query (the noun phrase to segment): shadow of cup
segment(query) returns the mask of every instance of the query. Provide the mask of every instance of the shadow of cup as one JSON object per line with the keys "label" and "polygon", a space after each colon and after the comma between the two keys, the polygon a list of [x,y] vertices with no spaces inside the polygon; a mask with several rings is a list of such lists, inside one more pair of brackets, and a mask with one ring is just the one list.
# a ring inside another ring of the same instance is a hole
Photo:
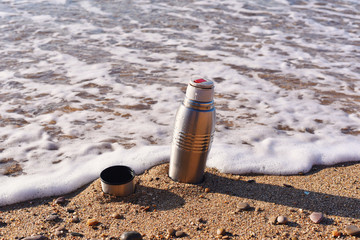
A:
{"label": "shadow of cup", "polygon": [[112,198],[111,201],[114,202],[125,202],[137,205],[141,207],[144,207],[150,211],[156,210],[159,211],[164,211],[173,209],[178,208],[185,205],[185,200],[179,195],[168,190],[150,187],[141,185],[142,184],[136,184],[136,191],[132,194],[128,196],[119,198]]}

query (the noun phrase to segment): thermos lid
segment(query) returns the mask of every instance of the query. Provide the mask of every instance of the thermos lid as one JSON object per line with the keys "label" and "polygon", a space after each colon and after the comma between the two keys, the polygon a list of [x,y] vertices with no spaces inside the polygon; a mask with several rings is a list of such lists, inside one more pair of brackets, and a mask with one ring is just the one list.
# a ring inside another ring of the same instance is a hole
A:
{"label": "thermos lid", "polygon": [[187,87],[186,93],[186,97],[191,100],[202,102],[209,102],[213,100],[214,92],[214,85],[213,81],[200,78],[201,79],[196,79],[190,80],[190,81]]}
{"label": "thermos lid", "polygon": [[202,79],[198,79],[192,80],[190,81],[189,84],[195,87],[202,88],[213,88],[214,85],[212,81],[204,79],[200,78]]}

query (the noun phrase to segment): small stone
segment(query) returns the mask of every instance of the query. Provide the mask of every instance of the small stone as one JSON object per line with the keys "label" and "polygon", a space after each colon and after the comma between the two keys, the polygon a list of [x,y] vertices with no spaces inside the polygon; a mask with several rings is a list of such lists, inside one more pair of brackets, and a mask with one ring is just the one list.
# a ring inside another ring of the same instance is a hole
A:
{"label": "small stone", "polygon": [[52,151],[60,149],[59,148],[59,147],[56,143],[52,142],[47,143],[44,147],[46,149]]}
{"label": "small stone", "polygon": [[61,205],[65,203],[66,201],[65,197],[62,196],[62,197],[57,198],[55,201],[55,203]]}
{"label": "small stone", "polygon": [[139,232],[133,231],[128,231],[130,232],[125,232],[120,236],[120,240],[141,240],[143,239],[141,234]]}
{"label": "small stone", "polygon": [[61,226],[55,229],[57,231],[66,231],[66,228],[63,226]]}
{"label": "small stone", "polygon": [[216,233],[218,234],[216,235],[220,235],[223,236],[226,232],[224,228],[219,228],[220,229],[217,229]]}
{"label": "small stone", "polygon": [[323,214],[320,212],[313,212],[310,216],[310,220],[315,223],[317,224],[321,222],[324,218]]}
{"label": "small stone", "polygon": [[66,210],[68,213],[74,213],[76,211],[74,209],[70,209],[70,208]]}
{"label": "small stone", "polygon": [[73,236],[83,237],[84,235],[80,233],[76,232],[71,232],[70,235]]}
{"label": "small stone", "polygon": [[249,210],[250,209],[250,205],[248,203],[244,202],[240,203],[239,202],[238,207],[239,211]]}
{"label": "small stone", "polygon": [[34,235],[36,236],[32,236],[23,238],[23,240],[47,240],[48,238],[44,236],[40,235]]}
{"label": "small stone", "polygon": [[207,222],[205,219],[201,218],[199,218],[198,221],[200,223],[206,224]]}
{"label": "small stone", "polygon": [[88,219],[87,221],[87,225],[90,226],[95,226],[99,224],[99,222],[95,219]]}
{"label": "small stone", "polygon": [[334,229],[331,233],[333,237],[337,237],[341,236],[341,233],[339,231],[335,230]]}
{"label": "small stone", "polygon": [[345,227],[345,232],[349,235],[353,236],[360,235],[360,228],[354,225],[349,225]]}
{"label": "small stone", "polygon": [[124,216],[118,213],[114,213],[113,215],[112,213],[112,217],[116,219],[124,219]]}
{"label": "small stone", "polygon": [[59,216],[56,214],[52,214],[48,216],[47,216],[45,220],[49,222],[55,222],[60,220]]}
{"label": "small stone", "polygon": [[54,234],[59,237],[65,234],[65,232],[67,232],[66,228],[63,226],[59,226],[61,227],[56,228]]}
{"label": "small stone", "polygon": [[142,209],[142,210],[146,212],[149,212],[150,210],[150,206],[144,206],[140,208]]}
{"label": "small stone", "polygon": [[288,221],[287,217],[283,216],[278,216],[277,219],[277,223],[281,224],[285,224],[289,222]]}
{"label": "small stone", "polygon": [[207,193],[209,193],[211,191],[210,188],[205,188],[204,192],[205,191]]}
{"label": "small stone", "polygon": [[71,220],[70,221],[70,222],[75,223],[79,223],[80,221],[79,217],[77,216],[73,216]]}
{"label": "small stone", "polygon": [[176,237],[181,237],[185,236],[185,233],[182,231],[176,231],[175,234]]}
{"label": "small stone", "polygon": [[176,230],[172,228],[169,228],[168,230],[167,228],[167,232],[169,236],[174,236],[176,231]]}

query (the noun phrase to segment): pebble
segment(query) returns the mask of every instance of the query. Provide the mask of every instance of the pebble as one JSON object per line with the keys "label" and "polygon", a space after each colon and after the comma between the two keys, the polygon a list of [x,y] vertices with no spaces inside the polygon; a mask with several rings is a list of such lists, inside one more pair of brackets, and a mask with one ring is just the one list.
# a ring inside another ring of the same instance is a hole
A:
{"label": "pebble", "polygon": [[176,231],[176,230],[172,228],[169,228],[168,230],[167,228],[167,232],[169,236],[174,236]]}
{"label": "pebble", "polygon": [[80,233],[76,232],[71,232],[70,235],[73,236],[83,237],[84,235]]}
{"label": "pebble", "polygon": [[59,217],[57,214],[52,214],[48,216],[47,216],[45,220],[51,222],[55,222],[61,219]]}
{"label": "pebble", "polygon": [[73,216],[71,220],[69,220],[73,223],[79,223],[80,222],[80,218],[79,220],[78,216]]}
{"label": "pebble", "polygon": [[226,232],[224,228],[220,228],[218,229],[217,229],[216,233],[218,234],[216,235],[221,235],[221,236],[225,234],[225,232]]}
{"label": "pebble", "polygon": [[87,221],[87,225],[90,226],[94,226],[99,224],[99,222],[95,219],[88,219]]}
{"label": "pebble", "polygon": [[116,219],[124,219],[124,216],[118,213],[114,213],[113,215],[112,213],[112,217]]}
{"label": "pebble", "polygon": [[345,227],[345,232],[349,235],[353,236],[360,235],[360,228],[354,225],[349,225]]}
{"label": "pebble", "polygon": [[288,223],[288,221],[287,217],[283,216],[278,216],[277,219],[277,223],[280,224],[284,224]]}
{"label": "pebble", "polygon": [[61,236],[67,231],[65,227],[63,226],[61,226],[55,229],[55,233],[54,234],[59,237],[60,236]]}
{"label": "pebble", "polygon": [[55,201],[55,203],[61,205],[65,203],[66,201],[65,197],[62,196],[62,197],[57,198]]}
{"label": "pebble", "polygon": [[198,221],[200,223],[206,224],[207,222],[205,219],[201,218],[199,218]]}
{"label": "pebble", "polygon": [[63,226],[61,226],[55,229],[57,231],[66,231],[66,228]]}
{"label": "pebble", "polygon": [[141,234],[139,232],[133,231],[128,231],[130,232],[125,232],[120,236],[120,240],[141,240],[143,239]]}
{"label": "pebble", "polygon": [[41,235],[35,235],[37,236],[26,237],[22,239],[24,240],[45,240],[49,238],[46,237]]}
{"label": "pebble", "polygon": [[209,193],[211,191],[210,188],[205,188],[204,192],[205,191],[207,193]]}
{"label": "pebble", "polygon": [[324,218],[324,215],[320,212],[313,212],[310,216],[310,220],[313,222],[317,224],[321,222]]}
{"label": "pebble", "polygon": [[185,236],[185,233],[182,231],[176,231],[175,234],[176,237],[181,237]]}
{"label": "pebble", "polygon": [[45,148],[46,149],[52,151],[60,149],[59,148],[59,147],[56,143],[50,142],[48,143],[44,146]]}
{"label": "pebble", "polygon": [[146,212],[149,212],[150,210],[150,206],[142,206],[140,209]]}
{"label": "pebble", "polygon": [[240,203],[239,202],[238,207],[239,211],[242,211],[250,209],[250,205],[248,203],[244,202]]}
{"label": "pebble", "polygon": [[68,213],[74,213],[76,211],[74,209],[70,209],[70,208],[66,210]]}
{"label": "pebble", "polygon": [[339,231],[335,230],[334,229],[331,233],[333,237],[337,237],[341,236],[341,233]]}

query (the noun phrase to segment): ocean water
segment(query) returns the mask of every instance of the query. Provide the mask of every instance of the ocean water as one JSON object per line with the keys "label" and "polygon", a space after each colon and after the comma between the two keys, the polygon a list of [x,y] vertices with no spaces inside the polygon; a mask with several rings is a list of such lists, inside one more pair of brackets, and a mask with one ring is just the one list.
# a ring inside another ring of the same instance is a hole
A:
{"label": "ocean water", "polygon": [[200,0],[175,1],[171,0],[2,0],[0,7],[0,206],[35,198],[67,193],[97,178],[102,169],[115,164],[124,164],[133,168],[138,174],[157,164],[168,162],[175,114],[184,97],[184,92],[188,81],[197,75],[215,81],[215,99],[217,118],[215,137],[207,165],[228,173],[293,174],[309,171],[314,164],[327,165],[360,160],[360,95],[360,2],[353,0],[224,0],[220,1]]}

